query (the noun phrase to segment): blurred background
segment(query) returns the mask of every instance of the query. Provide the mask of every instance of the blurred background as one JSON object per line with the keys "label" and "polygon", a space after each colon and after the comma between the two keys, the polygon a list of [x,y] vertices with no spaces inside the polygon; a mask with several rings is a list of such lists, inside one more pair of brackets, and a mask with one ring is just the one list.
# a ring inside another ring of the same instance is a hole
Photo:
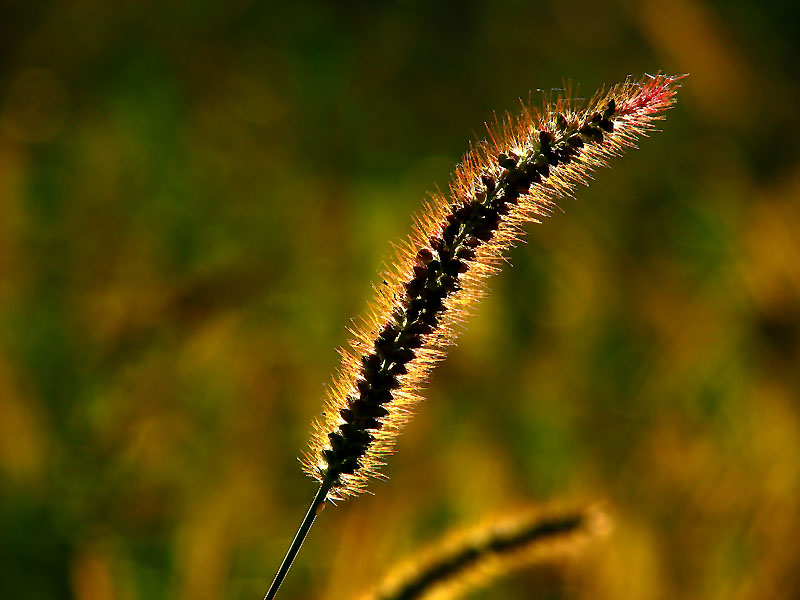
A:
{"label": "blurred background", "polygon": [[362,313],[392,241],[404,237],[426,192],[448,185],[449,173],[494,111],[515,110],[530,90],[557,88],[570,78],[585,92],[646,72],[690,73],[663,128],[577,194],[519,247],[427,390],[427,396],[372,493],[324,511],[283,588],[281,598],[349,598],[375,583],[392,563],[451,528],[518,504],[602,500],[612,512],[616,530],[602,546],[568,568],[531,569],[473,598],[766,599],[800,597],[800,150],[797,133],[800,4],[788,1],[590,0],[348,3],[231,1],[137,2],[3,0],[0,6],[0,598],[99,600],[261,598],[315,489],[296,464],[352,317]]}

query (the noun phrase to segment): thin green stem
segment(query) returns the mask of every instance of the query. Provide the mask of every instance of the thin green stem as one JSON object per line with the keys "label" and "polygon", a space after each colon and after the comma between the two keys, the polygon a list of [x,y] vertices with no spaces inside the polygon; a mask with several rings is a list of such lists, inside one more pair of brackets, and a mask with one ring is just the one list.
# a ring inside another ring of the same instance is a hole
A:
{"label": "thin green stem", "polygon": [[322,506],[331,487],[331,482],[323,482],[312,502],[287,552],[271,585],[263,600],[272,600],[276,595],[284,578],[288,572],[310,529],[314,522],[316,517]]}

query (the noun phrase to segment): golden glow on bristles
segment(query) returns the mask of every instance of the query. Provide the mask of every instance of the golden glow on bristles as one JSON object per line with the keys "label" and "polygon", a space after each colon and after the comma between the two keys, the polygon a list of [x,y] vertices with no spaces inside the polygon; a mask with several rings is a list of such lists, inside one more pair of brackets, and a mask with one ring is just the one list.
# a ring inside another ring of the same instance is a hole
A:
{"label": "golden glow on bristles", "polygon": [[534,565],[562,560],[583,550],[589,542],[604,537],[610,530],[610,520],[604,512],[595,507],[577,510],[553,510],[527,509],[516,513],[488,519],[469,529],[452,534],[439,543],[421,551],[389,573],[375,589],[362,596],[361,600],[450,600],[461,596],[513,571]]}
{"label": "golden glow on bristles", "polygon": [[652,122],[663,118],[663,112],[672,106],[678,86],[676,77],[655,75],[637,81],[628,80],[596,95],[582,107],[567,96],[547,99],[539,110],[525,105],[520,115],[488,128],[488,139],[472,146],[457,169],[448,195],[438,194],[424,204],[410,236],[398,246],[396,256],[380,277],[385,283],[376,287],[377,295],[366,315],[352,331],[351,349],[341,349],[342,364],[328,390],[323,418],[315,423],[310,446],[302,460],[304,471],[322,483],[325,477],[326,461],[323,452],[331,448],[329,436],[345,422],[340,414],[356,391],[362,371],[362,358],[372,352],[376,337],[395,312],[404,309],[404,284],[411,280],[419,249],[427,246],[431,237],[441,233],[448,216],[457,206],[474,200],[481,191],[481,176],[489,176],[499,180],[504,170],[498,163],[499,153],[522,155],[538,145],[540,131],[555,133],[564,118],[568,123],[580,123],[613,101],[617,107],[613,117],[613,132],[606,133],[602,142],[583,146],[569,164],[561,164],[550,169],[549,175],[519,195],[518,203],[504,216],[491,239],[480,244],[466,271],[458,276],[460,289],[446,297],[437,328],[422,337],[423,343],[407,366],[409,372],[398,377],[399,387],[392,392],[392,400],[384,405],[389,414],[381,418],[381,429],[370,432],[374,438],[353,473],[339,475],[327,497],[333,500],[363,492],[370,478],[381,477],[380,469],[386,456],[391,453],[395,437],[420,399],[420,390],[435,364],[445,356],[445,350],[454,340],[460,327],[479,299],[485,295],[487,277],[499,269],[507,252],[524,234],[523,226],[529,222],[538,222],[552,212],[558,200],[571,196],[579,183],[586,183],[592,170],[606,165],[607,159],[634,145],[636,139],[653,129]]}

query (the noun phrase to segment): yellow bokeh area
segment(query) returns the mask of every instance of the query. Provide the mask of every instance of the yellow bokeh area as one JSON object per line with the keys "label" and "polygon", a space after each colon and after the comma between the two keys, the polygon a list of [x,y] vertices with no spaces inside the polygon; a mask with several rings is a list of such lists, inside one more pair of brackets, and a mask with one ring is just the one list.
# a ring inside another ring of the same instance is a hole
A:
{"label": "yellow bokeh area", "polygon": [[610,166],[519,245],[440,367],[373,492],[324,509],[280,592],[282,599],[356,598],[400,560],[451,530],[519,505],[602,503],[614,524],[611,534],[581,555],[518,573],[470,596],[475,599],[766,600],[800,598],[800,147],[795,127],[800,88],[797,2],[692,0],[391,2],[131,2],[7,0],[0,9],[0,598],[102,600],[230,600],[262,597],[316,488],[297,464],[353,318],[366,308],[380,269],[429,191],[448,186],[448,176],[488,119],[571,80],[577,96],[644,72],[688,73],[674,108],[652,136]]}

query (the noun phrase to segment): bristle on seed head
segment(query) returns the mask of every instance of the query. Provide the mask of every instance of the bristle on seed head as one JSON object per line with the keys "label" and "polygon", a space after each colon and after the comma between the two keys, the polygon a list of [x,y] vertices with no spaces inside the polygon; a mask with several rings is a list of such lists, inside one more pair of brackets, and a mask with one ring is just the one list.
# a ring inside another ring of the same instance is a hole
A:
{"label": "bristle on seed head", "polygon": [[594,96],[582,107],[566,96],[548,99],[540,110],[527,105],[520,114],[488,129],[488,139],[473,146],[456,170],[448,195],[437,194],[416,217],[414,231],[398,248],[396,258],[382,275],[383,282],[365,318],[353,331],[352,350],[342,350],[342,365],[329,389],[323,418],[315,423],[310,446],[302,460],[304,471],[329,488],[328,498],[334,500],[362,492],[371,478],[381,477],[379,470],[399,431],[420,399],[419,390],[453,341],[463,319],[486,292],[485,279],[499,269],[509,248],[524,235],[523,225],[550,215],[558,200],[571,196],[577,184],[586,182],[590,172],[635,143],[674,104],[679,78],[660,74],[637,80],[630,79]]}

